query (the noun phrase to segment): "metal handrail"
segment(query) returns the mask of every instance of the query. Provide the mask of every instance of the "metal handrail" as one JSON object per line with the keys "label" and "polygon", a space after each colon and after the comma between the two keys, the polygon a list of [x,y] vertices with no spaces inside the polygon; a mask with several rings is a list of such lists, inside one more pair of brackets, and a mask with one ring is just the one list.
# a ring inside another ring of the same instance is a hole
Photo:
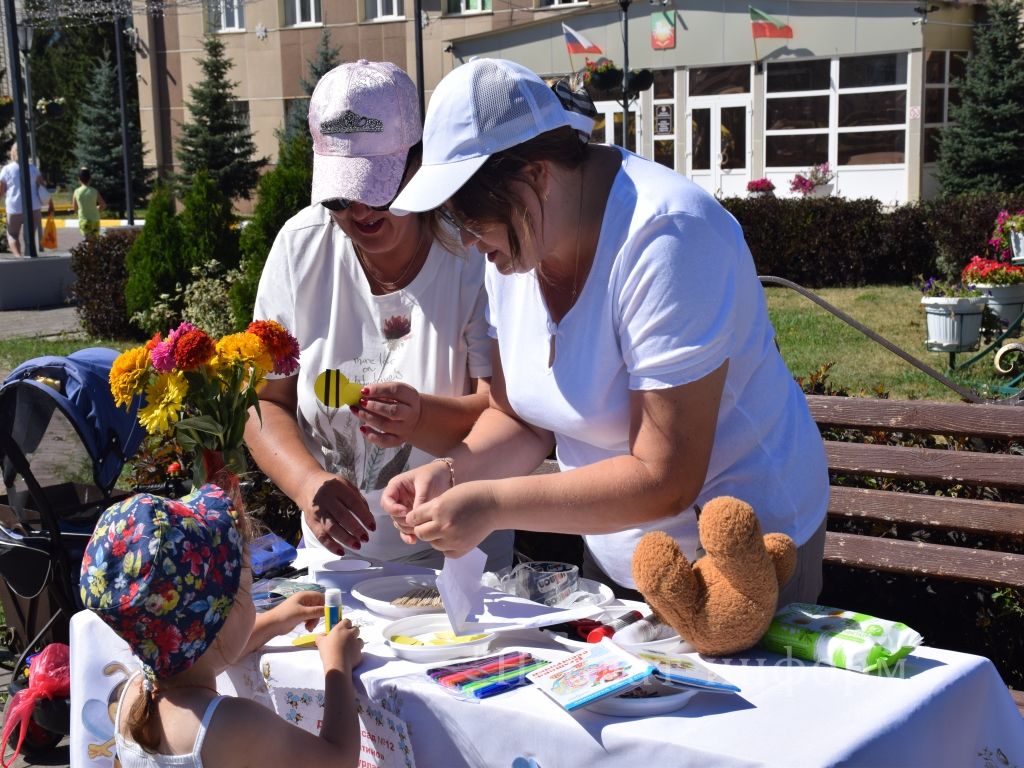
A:
{"label": "metal handrail", "polygon": [[971,390],[964,388],[937,370],[919,360],[889,340],[864,325],[843,311],[802,286],[784,278],[773,276],[759,276],[762,285],[775,285],[792,289],[882,346],[933,379],[955,392],[969,402],[977,403],[1021,405],[1023,390],[1004,398],[996,399],[988,399]]}

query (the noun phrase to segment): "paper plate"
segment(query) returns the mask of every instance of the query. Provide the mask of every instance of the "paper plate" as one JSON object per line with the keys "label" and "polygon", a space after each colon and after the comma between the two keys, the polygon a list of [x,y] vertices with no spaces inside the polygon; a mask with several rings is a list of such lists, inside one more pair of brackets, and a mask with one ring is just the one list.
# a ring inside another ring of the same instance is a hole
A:
{"label": "paper plate", "polygon": [[470,656],[483,655],[486,651],[495,634],[479,630],[466,632],[464,636],[473,636],[473,640],[458,642],[449,642],[442,645],[414,645],[395,641],[391,638],[398,636],[411,638],[429,642],[436,633],[451,632],[452,628],[446,615],[421,615],[406,617],[390,623],[380,630],[386,643],[398,657],[416,662],[431,663]]}
{"label": "paper plate", "polygon": [[[614,636],[611,638],[624,648],[637,651],[682,652],[695,652],[693,647],[676,633],[669,637],[649,642],[633,643],[618,642]],[[593,618],[611,620],[620,616],[630,610],[637,610],[645,617],[651,612],[649,607],[643,602],[629,600],[618,600],[619,605],[605,605],[605,614],[599,614]],[[573,650],[578,650],[589,645],[585,640],[567,637],[557,633],[546,633],[557,643]]]}
{"label": "paper plate", "polygon": [[699,692],[698,689],[684,689],[674,688],[649,679],[639,686],[624,694],[599,700],[585,707],[589,710],[601,714],[620,717],[641,717],[675,712],[685,706],[694,695]]}
{"label": "paper plate", "polygon": [[367,609],[378,615],[390,618],[399,618],[424,614],[444,613],[443,607],[421,606],[393,606],[392,601],[413,590],[421,588],[436,587],[436,577],[429,575],[402,575],[376,578],[360,581],[352,587],[351,595],[363,602]]}

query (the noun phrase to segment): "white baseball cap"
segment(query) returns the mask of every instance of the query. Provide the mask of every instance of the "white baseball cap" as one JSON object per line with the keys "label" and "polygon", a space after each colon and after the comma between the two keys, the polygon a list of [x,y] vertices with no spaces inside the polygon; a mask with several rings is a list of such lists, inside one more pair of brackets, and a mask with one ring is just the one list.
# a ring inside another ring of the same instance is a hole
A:
{"label": "white baseball cap", "polygon": [[337,198],[359,201],[371,206],[385,205],[393,199],[404,175],[409,150],[422,136],[417,89],[407,74],[391,62],[372,62],[363,59],[341,65],[327,72],[317,84],[311,97],[309,109],[309,124],[314,154],[311,203]]}
{"label": "white baseball cap", "polygon": [[443,78],[435,89],[427,109],[423,132],[423,161],[420,168],[391,205],[391,213],[421,212],[437,208],[459,190],[487,160],[491,155],[523,143],[543,133],[572,124],[570,117],[557,96],[541,78],[529,69],[508,60],[479,58],[458,67]]}

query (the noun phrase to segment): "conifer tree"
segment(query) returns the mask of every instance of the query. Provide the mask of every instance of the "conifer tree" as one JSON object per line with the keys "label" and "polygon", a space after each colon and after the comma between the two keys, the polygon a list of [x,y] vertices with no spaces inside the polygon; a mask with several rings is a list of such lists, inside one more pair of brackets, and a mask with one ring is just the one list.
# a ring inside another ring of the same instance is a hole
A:
{"label": "conifer tree", "polygon": [[[177,283],[188,280],[189,273],[182,259],[180,226],[175,214],[175,200],[169,189],[158,183],[148,203],[144,227],[126,255],[125,264],[128,276],[125,288],[125,305],[129,316],[149,310],[159,301],[162,294],[175,295]],[[162,329],[158,327],[142,329],[148,333]]]}
{"label": "conifer tree", "polygon": [[[120,112],[118,108],[118,86],[115,66],[105,50],[103,55],[96,59],[90,84],[80,98],[79,117],[75,130],[74,159],[75,167],[69,170],[70,185],[77,186],[77,169],[85,165],[92,173],[91,185],[99,190],[112,214],[122,214],[127,208],[125,197],[123,153]],[[138,122],[138,111],[129,107],[128,114],[129,154],[133,203],[140,204],[149,195],[149,175],[144,164],[144,149]]]}
{"label": "conifer tree", "polygon": [[967,62],[965,75],[960,84],[961,103],[950,108],[951,124],[942,130],[938,178],[944,195],[977,192],[1024,192],[1024,29],[1020,22],[1023,7],[1020,0],[995,0],[988,8],[988,19],[974,27],[974,50]]}
{"label": "conifer tree", "polygon": [[198,61],[205,77],[200,82],[189,87],[190,99],[186,104],[191,119],[183,124],[177,155],[182,168],[177,180],[180,188],[186,190],[199,169],[207,169],[216,185],[229,199],[239,197],[248,199],[258,180],[260,168],[266,163],[266,158],[256,158],[256,149],[252,132],[245,117],[234,109],[235,96],[232,89],[238,84],[227,79],[227,75],[233,64],[224,54],[224,43],[216,36],[207,36],[203,42],[205,56]]}
{"label": "conifer tree", "polygon": [[[210,173],[202,168],[193,178],[183,200],[184,208],[178,218],[180,228],[182,261],[186,273],[190,275],[192,267],[202,266],[211,260],[216,260],[229,269],[236,267],[239,260],[238,231],[233,226],[236,220],[232,211],[231,202],[217,187]],[[183,277],[183,282],[190,282],[190,278]]]}

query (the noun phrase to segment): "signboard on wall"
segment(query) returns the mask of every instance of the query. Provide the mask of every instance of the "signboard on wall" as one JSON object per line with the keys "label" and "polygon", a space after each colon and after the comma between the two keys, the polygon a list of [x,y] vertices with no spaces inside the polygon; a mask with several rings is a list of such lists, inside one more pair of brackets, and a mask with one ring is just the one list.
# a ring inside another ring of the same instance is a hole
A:
{"label": "signboard on wall", "polygon": [[652,12],[650,16],[651,24],[651,47],[655,50],[674,49],[676,44],[675,23],[675,10],[668,11]]}
{"label": "signboard on wall", "polygon": [[674,135],[674,105],[670,104],[659,104],[654,106],[654,135],[659,136]]}

